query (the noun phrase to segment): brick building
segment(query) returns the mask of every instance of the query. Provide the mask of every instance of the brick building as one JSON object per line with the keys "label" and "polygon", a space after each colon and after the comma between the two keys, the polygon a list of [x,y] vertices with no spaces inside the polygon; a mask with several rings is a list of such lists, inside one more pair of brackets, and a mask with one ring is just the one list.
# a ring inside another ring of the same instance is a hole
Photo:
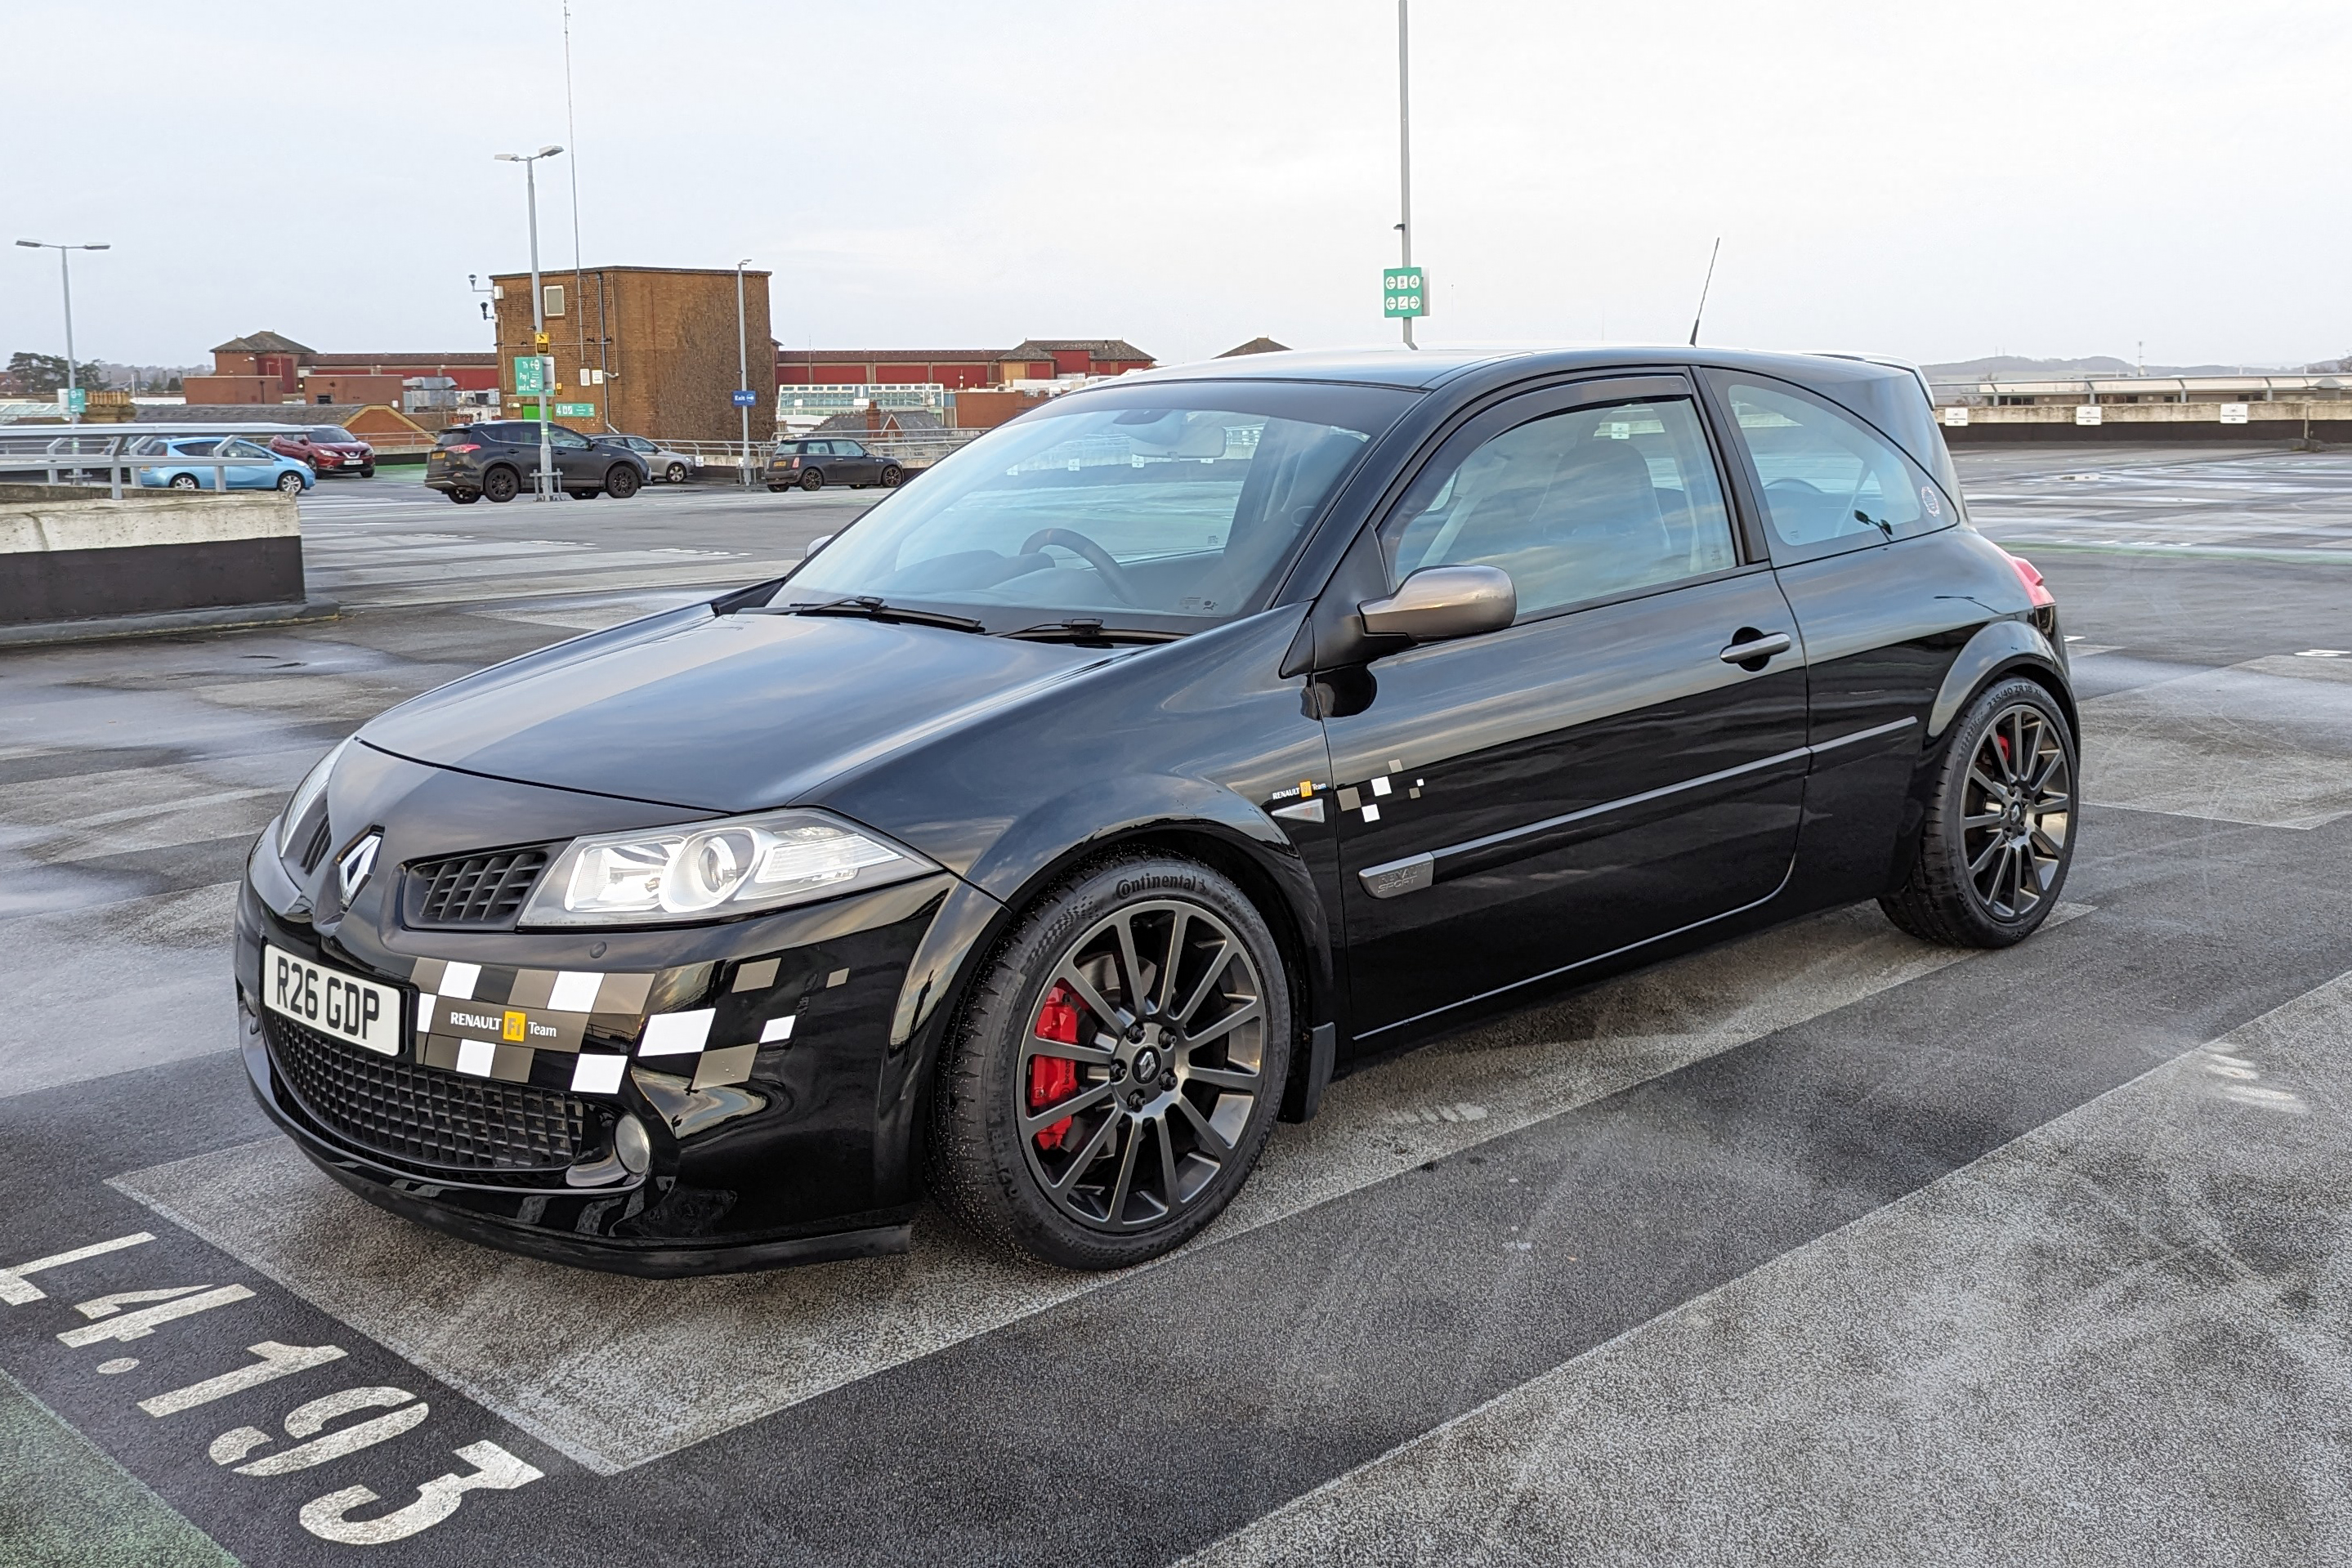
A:
{"label": "brick building", "polygon": [[[613,267],[541,272],[550,351],[556,360],[555,416],[581,430],[613,430],[671,440],[730,440],[740,436],[741,420],[730,396],[740,382],[736,277],[732,269]],[[529,273],[493,276],[499,371],[507,417],[535,417],[538,401],[514,392],[513,360],[530,355],[532,323]],[[754,391],[761,394],[750,411],[753,441],[774,437],[775,402],[760,371],[772,358],[767,272],[744,272],[744,328]]]}
{"label": "brick building", "polygon": [[1015,381],[1049,380],[1066,376],[1112,375],[1151,367],[1156,361],[1123,340],[1031,340],[1008,349],[924,350],[777,350],[776,380],[780,387],[819,385],[938,385],[951,390],[999,387]]}
{"label": "brick building", "polygon": [[379,404],[397,409],[402,406],[405,381],[422,376],[448,378],[459,391],[480,391],[499,386],[496,355],[484,351],[447,353],[349,353],[316,350],[272,330],[236,338],[213,349],[214,373],[184,378],[184,390],[190,404]]}

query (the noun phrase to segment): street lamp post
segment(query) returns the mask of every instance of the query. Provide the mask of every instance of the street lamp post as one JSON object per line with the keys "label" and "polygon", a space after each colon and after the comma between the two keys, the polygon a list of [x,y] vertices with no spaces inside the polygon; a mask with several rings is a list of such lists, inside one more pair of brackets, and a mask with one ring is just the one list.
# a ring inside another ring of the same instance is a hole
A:
{"label": "street lamp post", "polygon": [[16,245],[27,248],[53,248],[59,252],[65,322],[67,381],[67,406],[69,424],[77,425],[82,421],[78,405],[77,364],[73,335],[68,256],[73,249],[98,251],[111,248],[109,244],[64,245],[21,238]]}
{"label": "street lamp post", "polygon": [[[1397,226],[1402,241],[1401,266],[1409,270],[1412,266],[1412,237],[1408,0],[1398,0],[1400,109],[1400,155],[1401,221]],[[1416,348],[1413,336],[1413,319],[1407,315],[1402,321],[1403,345],[1409,349]]]}
{"label": "street lamp post", "polygon": [[[739,388],[749,390],[747,325],[746,321],[744,272],[750,258],[744,258],[736,264],[739,326]],[[742,451],[740,462],[740,484],[748,490],[752,483],[752,467],[749,433],[749,403],[740,405]]]}
{"label": "street lamp post", "polygon": [[540,428],[539,458],[534,487],[536,499],[552,499],[551,442],[549,426],[552,381],[551,358],[547,354],[548,338],[544,329],[544,301],[541,277],[536,214],[535,162],[563,152],[561,145],[549,145],[530,155],[496,154],[497,161],[520,162],[525,167],[530,234],[530,276],[534,357],[540,361],[539,424]]}

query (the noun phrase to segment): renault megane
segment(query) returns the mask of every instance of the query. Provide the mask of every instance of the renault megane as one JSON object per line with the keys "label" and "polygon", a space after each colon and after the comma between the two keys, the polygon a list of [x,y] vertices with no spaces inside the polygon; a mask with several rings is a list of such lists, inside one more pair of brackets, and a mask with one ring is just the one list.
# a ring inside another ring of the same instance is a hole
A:
{"label": "renault megane", "polygon": [[314,1162],[376,1203],[479,1240],[593,1266],[656,1273],[744,1267],[901,1249],[924,1190],[1002,1249],[1076,1269],[1127,1265],[1181,1244],[1228,1205],[1278,1119],[1311,1117],[1333,1073],[1545,993],[1830,906],[1874,898],[1896,925],[1931,941],[1997,947],[2032,934],[2059,898],[2073,851],[2077,721],[2053,599],[2035,570],[1974,531],[1916,372],[1862,360],[1684,350],[1278,354],[1135,376],[1064,397],[973,443],[826,541],[786,577],[538,652],[408,701],[365,725],[313,768],[252,852],[236,924],[245,1056],[259,1100]]}

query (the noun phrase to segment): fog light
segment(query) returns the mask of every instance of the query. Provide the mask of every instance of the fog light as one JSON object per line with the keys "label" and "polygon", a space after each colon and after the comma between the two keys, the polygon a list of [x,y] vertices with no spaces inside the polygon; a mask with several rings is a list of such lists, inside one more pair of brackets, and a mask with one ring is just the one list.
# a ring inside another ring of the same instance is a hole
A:
{"label": "fog light", "polygon": [[633,1175],[642,1175],[650,1164],[651,1147],[649,1135],[644,1125],[635,1115],[624,1113],[616,1123],[614,1137],[614,1152],[625,1169]]}

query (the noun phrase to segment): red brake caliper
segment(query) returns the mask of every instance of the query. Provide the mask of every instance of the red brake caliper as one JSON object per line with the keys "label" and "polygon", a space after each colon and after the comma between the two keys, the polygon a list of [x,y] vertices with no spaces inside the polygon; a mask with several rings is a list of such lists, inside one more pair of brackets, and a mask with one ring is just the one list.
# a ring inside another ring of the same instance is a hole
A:
{"label": "red brake caliper", "polygon": [[[1045,1109],[1072,1094],[1078,1087],[1077,1063],[1066,1059],[1039,1055],[1032,1058],[1027,1103],[1032,1111]],[[1039,1039],[1074,1045],[1079,1041],[1079,1009],[1066,987],[1056,982],[1045,997],[1034,1028]],[[1066,1116],[1035,1134],[1036,1145],[1043,1150],[1059,1149],[1074,1119]]]}

